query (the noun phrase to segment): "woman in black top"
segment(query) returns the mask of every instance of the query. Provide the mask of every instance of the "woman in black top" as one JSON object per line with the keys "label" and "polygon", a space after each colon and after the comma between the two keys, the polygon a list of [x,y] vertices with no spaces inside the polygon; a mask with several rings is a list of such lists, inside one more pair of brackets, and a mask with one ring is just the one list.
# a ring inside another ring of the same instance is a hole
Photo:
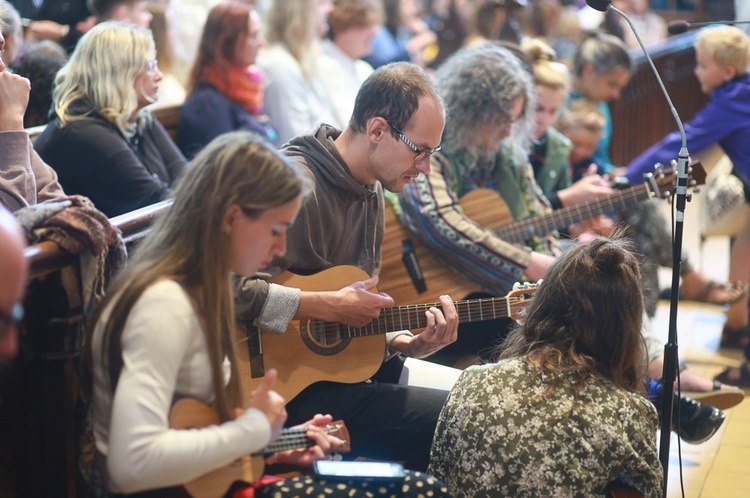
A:
{"label": "woman in black top", "polygon": [[162,76],[155,58],[155,46],[149,31],[130,25],[112,22],[98,24],[83,37],[68,62],[57,74],[53,96],[55,118],[38,138],[34,146],[43,159],[55,169],[66,192],[88,196],[100,210],[110,217],[152,204],[166,198],[187,162],[164,129],[144,108],[158,99],[158,86]]}

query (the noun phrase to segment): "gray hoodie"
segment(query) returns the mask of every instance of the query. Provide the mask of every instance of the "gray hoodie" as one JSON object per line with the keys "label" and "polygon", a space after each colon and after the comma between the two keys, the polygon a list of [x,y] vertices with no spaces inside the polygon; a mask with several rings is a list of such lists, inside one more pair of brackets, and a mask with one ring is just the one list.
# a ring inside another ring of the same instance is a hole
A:
{"label": "gray hoodie", "polygon": [[[329,125],[323,124],[311,133],[294,138],[283,147],[283,153],[302,168],[312,185],[312,192],[305,198],[299,214],[288,232],[287,255],[283,258],[277,258],[268,270],[270,276],[289,270],[298,274],[309,275],[337,265],[349,265],[359,267],[370,275],[376,275],[380,268],[382,243],[384,235],[384,200],[381,183],[365,186],[356,181],[335,146],[334,140],[342,133]],[[246,325],[253,325],[281,333],[285,330],[299,306],[299,292],[254,278],[238,280],[236,299],[237,320]],[[386,335],[389,343],[398,333]]]}

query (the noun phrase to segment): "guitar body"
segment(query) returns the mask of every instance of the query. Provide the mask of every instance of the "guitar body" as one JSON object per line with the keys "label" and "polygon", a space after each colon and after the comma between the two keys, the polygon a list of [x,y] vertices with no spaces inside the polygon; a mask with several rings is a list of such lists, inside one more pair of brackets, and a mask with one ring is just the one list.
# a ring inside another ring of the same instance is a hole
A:
{"label": "guitar body", "polygon": [[[217,498],[222,497],[233,483],[238,481],[248,483],[253,482],[262,477],[265,464],[262,456],[244,456],[226,466],[210,472],[184,485],[185,490],[192,498]],[[184,398],[179,400],[174,404],[170,413],[169,423],[171,428],[181,430],[194,428],[198,429],[220,424],[220,420],[217,414],[207,405],[197,400],[190,398]]]}
{"label": "guitar body", "polygon": [[[494,230],[496,235],[505,241],[523,244],[530,239],[544,236],[551,231],[593,218],[604,213],[615,212],[651,198],[668,198],[676,184],[676,173],[657,168],[644,184],[627,188],[607,196],[603,196],[524,220],[515,222],[506,204],[497,192],[486,189],[478,189],[470,192],[459,200],[459,204],[466,216],[485,229]],[[382,250],[383,260],[379,285],[380,290],[391,295],[398,305],[411,304],[428,301],[436,301],[441,294],[447,294],[457,300],[473,292],[483,291],[480,287],[449,267],[419,242],[403,225],[395,214],[390,204],[386,203],[386,228]],[[402,260],[403,253],[402,242],[405,238],[411,240],[428,290],[418,293]],[[690,165],[689,187],[705,184],[705,171],[699,161]]]}
{"label": "guitar body", "polygon": [[[393,297],[397,305],[413,304],[431,301],[438,301],[440,295],[446,294],[455,299],[460,299],[472,293],[485,291],[481,287],[447,265],[430,250],[419,242],[416,238],[399,220],[390,204],[386,201],[385,222],[386,228],[382,250],[382,267],[380,273],[379,289]],[[513,222],[512,214],[503,200],[496,192],[488,189],[476,189],[459,200],[459,205],[467,216],[484,228],[493,229]],[[405,238],[411,240],[427,286],[427,291],[420,294],[415,288],[402,260],[402,242]]]}
{"label": "guitar body", "polygon": [[[325,380],[346,383],[362,382],[373,376],[379,368],[385,355],[385,335],[374,335],[338,340],[325,345],[314,335],[316,323],[306,320],[294,320],[282,335],[264,330],[260,331],[265,369],[275,368],[279,374],[274,387],[288,402],[313,382]],[[338,290],[357,281],[369,279],[369,275],[363,270],[349,266],[336,266],[311,276],[303,276],[287,273],[278,276],[271,282],[308,291],[331,291]],[[250,394],[259,384],[261,377],[252,378],[245,344],[239,344],[240,367],[245,379],[246,394]]]}

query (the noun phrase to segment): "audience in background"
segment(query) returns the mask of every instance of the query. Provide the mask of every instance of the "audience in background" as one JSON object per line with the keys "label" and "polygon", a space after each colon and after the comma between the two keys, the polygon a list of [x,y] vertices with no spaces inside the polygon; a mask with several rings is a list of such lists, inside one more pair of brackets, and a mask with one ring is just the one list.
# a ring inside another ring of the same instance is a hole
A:
{"label": "audience in background", "polygon": [[463,46],[469,33],[473,5],[471,0],[427,0],[428,11],[424,18],[429,29],[434,32],[437,39],[435,48],[437,52],[429,63],[430,69],[435,69],[451,55]]}
{"label": "audience in background", "polygon": [[13,69],[19,75],[29,79],[31,86],[29,101],[24,118],[24,128],[47,124],[50,120],[52,112],[52,92],[54,79],[57,73],[67,60],[67,54],[57,43],[46,40],[32,45],[16,63]]}
{"label": "audience in background", "polygon": [[148,4],[147,0],[88,0],[88,4],[91,11],[97,18],[98,23],[110,20],[133,24],[142,28],[148,28],[151,20],[152,16],[148,9]]}
{"label": "audience in background", "polygon": [[148,5],[152,18],[150,24],[150,29],[154,38],[160,70],[163,75],[160,85],[160,95],[159,99],[152,108],[180,105],[185,102],[186,94],[185,88],[176,75],[175,53],[173,47],[175,40],[175,33],[165,5],[158,3],[152,3]]}
{"label": "audience in background", "polygon": [[333,106],[325,88],[318,64],[321,37],[328,32],[327,17],[333,6],[329,0],[285,0],[274,2],[266,13],[266,38],[269,44],[260,50],[257,60],[258,66],[265,71],[267,79],[265,90],[265,109],[278,133],[276,144],[280,146],[293,137],[310,131],[317,123],[324,122],[339,128],[344,124],[335,119]]}
{"label": "audience in background", "polygon": [[336,120],[343,124],[348,123],[352,113],[356,96],[360,86],[373,70],[373,66],[360,59],[372,53],[372,41],[383,22],[383,9],[379,0],[339,0],[334,2],[334,8],[329,15],[330,39],[324,40],[319,60],[320,70],[327,93],[331,100]]}
{"label": "audience in background", "polygon": [[6,67],[12,67],[17,60],[22,55],[24,46],[24,37],[22,24],[20,15],[14,6],[5,0],[0,0],[0,26],[5,41],[4,50],[1,58]]}
{"label": "audience in background", "polygon": [[[56,172],[43,162],[32,146],[30,138],[24,130],[24,115],[29,98],[30,88],[29,80],[5,70],[5,65],[0,58],[0,152],[0,206],[12,211],[31,205],[65,195],[58,181]],[[2,47],[3,38],[0,32],[0,47]]]}
{"label": "audience in background", "polygon": [[592,168],[596,171],[602,169],[594,155],[606,126],[606,119],[597,103],[586,98],[580,98],[570,103],[562,112],[557,121],[556,125],[560,132],[570,140],[572,145],[569,155],[570,170],[573,181],[581,180]]}
{"label": "audience in background", "polygon": [[90,14],[87,4],[87,0],[62,0],[58,1],[48,0],[41,0],[34,12],[28,30],[32,39],[36,41],[51,40],[60,44],[68,53],[72,52],[81,36],[93,27],[97,21],[96,16]]}
{"label": "audience in background", "polygon": [[363,59],[376,68],[391,62],[408,61],[423,66],[428,62],[423,51],[437,40],[435,35],[421,17],[421,6],[417,0],[383,0],[385,16],[385,22],[373,40],[372,54]]}
{"label": "audience in background", "polygon": [[[650,0],[614,0],[613,5],[618,8],[628,16],[633,24],[639,35],[644,46],[650,46],[667,38],[668,37],[667,24],[664,18],[651,9]],[[615,13],[616,20],[621,26],[624,40],[628,47],[633,48],[640,49],[640,46],[631,28],[623,17]]]}
{"label": "audience in background", "polygon": [[568,100],[568,105],[571,101],[586,97],[597,104],[605,118],[606,126],[595,152],[594,158],[601,174],[609,174],[613,168],[609,156],[609,145],[612,132],[612,120],[609,102],[619,99],[622,90],[629,81],[635,66],[626,46],[621,40],[611,35],[600,33],[591,33],[580,44],[572,60],[573,64],[573,90]]}
{"label": "audience in background", "polygon": [[217,5],[210,12],[201,38],[196,61],[193,68],[189,85],[189,97],[181,108],[178,133],[178,146],[187,157],[192,157],[216,136],[231,131],[245,129],[253,131],[272,143],[277,141],[278,136],[269,119],[263,112],[264,102],[264,73],[254,65],[259,48],[265,43],[261,30],[261,23],[257,12],[247,3],[236,1],[227,1]]}
{"label": "audience in background", "polygon": [[[571,147],[569,153],[569,161],[570,175],[574,182],[597,172],[597,167],[593,157],[601,136],[605,128],[605,119],[595,103],[587,99],[578,99],[565,108],[559,117],[556,125],[559,131],[571,141]],[[568,234],[580,240],[588,240],[593,232],[602,235],[609,235],[615,224],[613,218],[605,214],[600,214],[592,218],[583,220],[568,227]]]}
{"label": "audience in background", "polygon": [[526,39],[521,45],[523,52],[530,61],[532,68],[536,93],[535,126],[534,139],[529,155],[530,162],[534,169],[534,176],[541,189],[550,201],[553,208],[558,208],[562,206],[557,192],[570,186],[572,182],[569,166],[570,141],[553,126],[567,98],[570,88],[569,72],[566,66],[555,61],[555,53],[549,46],[536,40]]}
{"label": "audience in background", "polygon": [[41,157],[56,170],[67,193],[84,195],[92,200],[97,208],[111,217],[154,203],[167,197],[185,165],[185,160],[160,123],[144,108],[157,100],[161,76],[155,56],[155,47],[150,32],[135,26],[112,22],[98,24],[84,36],[68,62],[57,74],[53,95],[55,118],[37,139],[34,145]]}

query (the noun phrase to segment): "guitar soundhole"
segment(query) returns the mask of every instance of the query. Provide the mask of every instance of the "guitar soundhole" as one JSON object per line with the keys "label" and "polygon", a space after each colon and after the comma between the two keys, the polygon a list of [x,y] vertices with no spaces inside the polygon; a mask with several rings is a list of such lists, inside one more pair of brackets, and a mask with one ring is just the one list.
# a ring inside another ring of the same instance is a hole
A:
{"label": "guitar soundhole", "polygon": [[302,320],[300,323],[300,332],[303,343],[311,350],[316,353],[322,355],[334,355],[344,350],[350,342],[351,338],[342,338],[341,331],[347,326],[315,320]]}

